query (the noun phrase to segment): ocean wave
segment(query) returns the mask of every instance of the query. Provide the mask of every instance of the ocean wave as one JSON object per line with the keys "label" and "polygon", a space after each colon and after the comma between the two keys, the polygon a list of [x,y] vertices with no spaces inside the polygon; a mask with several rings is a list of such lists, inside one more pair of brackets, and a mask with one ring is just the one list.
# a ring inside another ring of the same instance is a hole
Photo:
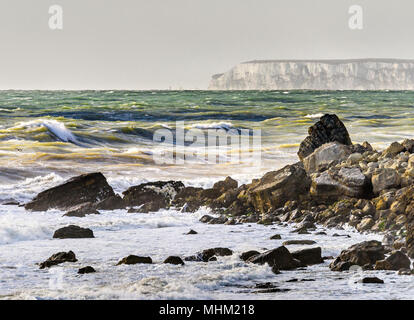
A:
{"label": "ocean wave", "polygon": [[215,122],[213,123],[197,123],[192,125],[191,127],[203,130],[212,129],[223,129],[228,130],[236,128],[229,122]]}
{"label": "ocean wave", "polygon": [[303,117],[313,119],[322,117],[324,114],[322,113],[319,113],[315,114],[309,114]]}
{"label": "ocean wave", "polygon": [[56,120],[48,119],[38,119],[25,122],[21,122],[5,131],[27,130],[28,129],[43,127],[47,129],[50,134],[57,139],[62,142],[68,142],[78,144],[77,140],[73,133],[68,129],[66,128],[65,124]]}

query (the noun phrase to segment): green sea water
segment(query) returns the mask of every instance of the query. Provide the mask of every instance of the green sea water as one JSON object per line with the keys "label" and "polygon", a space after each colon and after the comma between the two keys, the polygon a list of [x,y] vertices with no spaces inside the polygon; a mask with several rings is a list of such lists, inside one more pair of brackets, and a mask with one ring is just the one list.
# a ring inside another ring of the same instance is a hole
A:
{"label": "green sea water", "polygon": [[307,129],[325,113],[335,113],[343,120],[354,142],[368,141],[376,148],[383,148],[391,142],[414,137],[413,123],[414,115],[414,92],[358,91],[1,91],[0,97],[0,182],[7,183],[14,179],[21,179],[54,172],[66,176],[77,173],[100,170],[110,175],[129,176],[145,176],[144,172],[152,172],[148,179],[180,177],[190,179],[195,175],[213,177],[233,174],[250,177],[249,167],[242,164],[214,166],[203,163],[161,167],[154,164],[151,155],[160,145],[152,140],[154,132],[161,128],[175,129],[176,121],[183,121],[185,128],[212,129],[261,129],[262,172],[296,161],[296,153],[299,144],[307,134]]}

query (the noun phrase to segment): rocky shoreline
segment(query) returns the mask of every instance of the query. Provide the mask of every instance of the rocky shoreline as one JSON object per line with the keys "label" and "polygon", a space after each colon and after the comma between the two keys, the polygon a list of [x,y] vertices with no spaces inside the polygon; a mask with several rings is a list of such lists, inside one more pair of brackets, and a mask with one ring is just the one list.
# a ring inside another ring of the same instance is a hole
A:
{"label": "rocky shoreline", "polygon": [[[66,216],[83,217],[89,214],[100,214],[101,210],[127,209],[129,213],[137,212],[146,213],[171,208],[186,212],[194,212],[203,207],[209,207],[216,216],[204,215],[200,221],[209,224],[223,224],[258,223],[266,225],[296,223],[296,233],[307,234],[315,230],[317,224],[330,228],[342,228],[346,225],[354,227],[360,232],[380,232],[385,234],[383,242],[368,241],[354,245],[340,254],[330,265],[332,271],[343,271],[357,265],[367,270],[395,270],[403,274],[412,274],[410,258],[414,258],[414,140],[407,139],[400,143],[395,141],[384,151],[375,151],[368,142],[353,144],[346,128],[336,115],[325,115],[309,129],[309,135],[301,144],[298,152],[299,162],[265,174],[262,178],[241,186],[230,177],[216,183],[209,189],[186,187],[181,181],[157,181],[134,186],[123,192],[122,197],[116,194],[101,173],[85,174],[71,179],[60,185],[42,192],[23,206],[30,212],[58,209],[66,212]],[[324,261],[320,248],[311,248],[291,253],[284,246],[264,252],[245,252],[239,258],[250,263],[268,264],[276,274],[281,270],[291,270]],[[166,263],[184,264],[184,261],[213,261],[217,256],[233,254],[228,248],[211,248],[190,257],[169,257]],[[70,226],[56,232],[59,239],[65,238],[94,237],[91,230]],[[65,261],[64,257],[69,256],[70,261],[76,259],[73,253],[59,253],[42,263],[45,268]],[[149,264],[150,257],[129,256],[125,261],[141,261],[144,257]]]}

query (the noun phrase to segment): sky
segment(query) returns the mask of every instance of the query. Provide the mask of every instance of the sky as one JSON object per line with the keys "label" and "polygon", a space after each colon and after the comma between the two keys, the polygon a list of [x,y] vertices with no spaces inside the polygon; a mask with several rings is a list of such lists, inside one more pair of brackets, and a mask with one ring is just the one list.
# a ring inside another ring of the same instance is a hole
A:
{"label": "sky", "polygon": [[[414,42],[411,37],[414,27],[414,2],[403,0],[224,0],[0,0],[0,89],[133,89],[137,90],[164,89],[206,89],[212,75],[227,71],[240,62],[261,59],[337,59],[360,58],[395,58],[414,59]],[[351,5],[360,5],[363,10],[363,30],[350,30],[348,23],[350,15],[348,11]],[[60,5],[63,10],[63,30],[53,30],[49,29],[49,8],[53,5]]]}

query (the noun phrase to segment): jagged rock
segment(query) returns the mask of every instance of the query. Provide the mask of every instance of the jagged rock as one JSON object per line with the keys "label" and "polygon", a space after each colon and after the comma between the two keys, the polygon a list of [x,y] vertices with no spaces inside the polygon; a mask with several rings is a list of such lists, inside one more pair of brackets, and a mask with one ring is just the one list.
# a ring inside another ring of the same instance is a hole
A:
{"label": "jagged rock", "polygon": [[250,185],[246,193],[247,200],[258,212],[265,213],[283,207],[288,200],[298,200],[300,196],[305,194],[308,192],[310,185],[310,181],[303,167],[300,163],[295,163],[297,164],[287,166],[277,171],[268,172],[260,179]]}
{"label": "jagged rock", "polygon": [[305,265],[309,265],[323,263],[323,261],[321,253],[322,252],[320,247],[316,247],[314,248],[299,250],[291,253],[293,257],[294,258],[300,261],[301,261],[301,263]]}
{"label": "jagged rock", "polygon": [[180,257],[176,256],[171,256],[167,258],[164,262],[164,264],[184,265],[184,263],[182,259]]}
{"label": "jagged rock", "polygon": [[254,256],[261,254],[259,252],[254,250],[249,250],[251,251],[244,252],[241,254],[240,259],[244,261],[246,261],[253,257]]}
{"label": "jagged rock", "polygon": [[46,211],[53,208],[63,210],[68,210],[75,206],[85,203],[97,203],[115,195],[113,189],[109,185],[105,177],[100,173],[92,173],[71,178],[64,183],[40,193],[31,201],[25,205],[25,210],[38,211]]}
{"label": "jagged rock", "polygon": [[371,178],[374,193],[377,194],[383,190],[400,187],[400,181],[401,183],[400,177],[398,173],[395,169],[389,168],[386,168],[382,169],[377,169],[377,170],[372,176],[372,180]]}
{"label": "jagged rock", "polygon": [[184,184],[179,181],[159,181],[157,182],[152,182],[146,183],[136,186],[131,187],[123,192],[124,197],[123,200],[126,205],[132,207],[139,206],[143,206],[138,212],[144,212],[157,211],[161,209],[167,208],[178,192],[184,188]]}
{"label": "jagged rock", "polygon": [[95,214],[99,214],[101,213],[97,210],[96,209],[96,205],[92,203],[88,202],[89,203],[84,203],[74,207],[63,215],[63,216],[74,217],[85,217],[86,215]]}
{"label": "jagged rock", "polygon": [[152,264],[152,259],[149,257],[144,257],[132,255],[130,255],[126,257],[119,261],[117,265],[125,264],[129,265],[138,264]]}
{"label": "jagged rock", "polygon": [[199,233],[191,229],[187,234],[188,235],[194,235]]}
{"label": "jagged rock", "polygon": [[393,157],[400,153],[401,152],[405,151],[405,147],[399,143],[397,142],[393,142],[384,152],[385,155],[388,155]]}
{"label": "jagged rock", "polygon": [[414,151],[414,140],[412,139],[405,139],[402,143],[402,145],[405,149],[407,151],[410,153],[413,153]]}
{"label": "jagged rock", "polygon": [[311,154],[302,160],[305,169],[308,174],[315,172],[321,171],[325,170],[335,163],[339,163],[347,158],[351,153],[349,146],[344,145],[337,142],[331,142],[323,145],[318,148]]}
{"label": "jagged rock", "polygon": [[284,242],[283,241],[283,246],[288,245],[309,245],[316,244],[316,242],[312,240],[288,240]]}
{"label": "jagged rock", "polygon": [[377,261],[375,266],[375,270],[393,270],[397,271],[401,269],[409,269],[411,264],[410,260],[405,254],[400,251],[394,251],[390,256],[383,260]]}
{"label": "jagged rock", "polygon": [[310,191],[311,195],[316,198],[336,200],[344,196],[347,196],[357,198],[362,198],[369,197],[372,188],[369,181],[358,167],[353,167],[351,168],[342,168],[340,169],[332,168],[320,174],[316,174],[312,175],[312,183]]}
{"label": "jagged rock", "polygon": [[224,193],[228,191],[229,190],[238,188],[238,182],[230,177],[227,177],[224,181],[220,181],[215,183],[213,187],[213,189],[217,190],[221,193]]}
{"label": "jagged rock", "polygon": [[265,252],[261,254],[252,257],[247,261],[253,263],[260,264],[264,264],[266,263],[273,268],[277,270],[289,270],[297,268],[303,266],[303,265],[300,261],[293,258],[293,257],[286,247],[282,246],[281,247],[271,250]]}
{"label": "jagged rock", "polygon": [[308,131],[309,136],[304,139],[300,145],[298,153],[299,158],[302,160],[309,155],[315,150],[319,147],[326,143],[337,141],[338,142],[345,145],[351,145],[352,143],[346,128],[344,124],[339,119],[336,115],[332,114],[326,114],[321,117],[319,121],[309,128]]}
{"label": "jagged rock", "polygon": [[77,260],[75,254],[71,251],[67,251],[69,252],[59,252],[55,254],[50,257],[45,261],[40,264],[40,269],[48,268],[53,266],[59,264],[66,262],[77,262]]}
{"label": "jagged rock", "polygon": [[341,253],[329,266],[332,271],[341,271],[348,270],[350,266],[355,265],[362,266],[375,264],[379,260],[383,260],[385,257],[385,249],[383,245],[378,241],[373,240],[356,244],[347,249],[342,251]]}
{"label": "jagged rock", "polygon": [[86,267],[81,268],[78,270],[78,274],[85,274],[90,273],[94,273],[97,271],[94,268],[90,266],[86,266]]}
{"label": "jagged rock", "polygon": [[59,229],[54,232],[53,238],[63,239],[74,238],[94,238],[94,235],[92,230],[87,228],[82,228],[78,226],[72,225],[65,227]]}

